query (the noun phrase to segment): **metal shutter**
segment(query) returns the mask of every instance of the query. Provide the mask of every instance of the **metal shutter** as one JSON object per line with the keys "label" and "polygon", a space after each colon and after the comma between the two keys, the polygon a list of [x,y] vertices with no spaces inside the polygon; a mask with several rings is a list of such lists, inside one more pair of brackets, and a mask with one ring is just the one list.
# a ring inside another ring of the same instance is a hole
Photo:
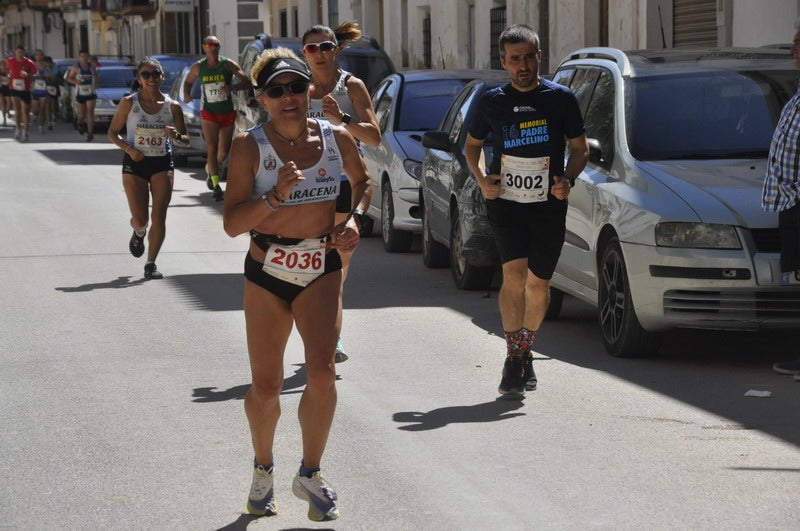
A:
{"label": "metal shutter", "polygon": [[718,46],[716,0],[674,0],[673,5],[674,27],[674,47],[689,46],[695,46],[714,47]]}

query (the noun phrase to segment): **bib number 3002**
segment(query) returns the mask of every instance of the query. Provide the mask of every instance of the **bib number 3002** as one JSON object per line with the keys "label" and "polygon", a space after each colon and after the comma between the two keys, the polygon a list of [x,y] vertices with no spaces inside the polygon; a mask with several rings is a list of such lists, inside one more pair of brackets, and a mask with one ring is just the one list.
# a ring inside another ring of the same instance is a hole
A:
{"label": "bib number 3002", "polygon": [[504,154],[501,159],[501,172],[502,176],[500,198],[522,203],[529,203],[547,201],[549,189],[549,157],[529,158],[512,156]]}
{"label": "bib number 3002", "polygon": [[321,275],[325,269],[325,241],[320,239],[306,239],[293,246],[285,246],[273,243],[267,250],[265,261],[262,269],[272,276],[299,286],[306,286]]}

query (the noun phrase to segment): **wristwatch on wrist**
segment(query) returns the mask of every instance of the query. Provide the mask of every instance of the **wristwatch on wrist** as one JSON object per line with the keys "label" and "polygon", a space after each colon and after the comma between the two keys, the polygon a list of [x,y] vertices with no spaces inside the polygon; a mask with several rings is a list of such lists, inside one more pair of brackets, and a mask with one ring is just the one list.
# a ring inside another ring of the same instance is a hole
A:
{"label": "wristwatch on wrist", "polygon": [[567,179],[570,185],[570,187],[574,187],[576,181],[576,177],[566,176],[567,175],[563,176]]}
{"label": "wristwatch on wrist", "polygon": [[349,125],[352,119],[351,115],[347,113],[343,113],[341,119],[342,124],[345,126]]}
{"label": "wristwatch on wrist", "polygon": [[359,227],[363,226],[362,225],[362,219],[365,213],[362,209],[356,208],[351,212],[350,217],[356,220]]}

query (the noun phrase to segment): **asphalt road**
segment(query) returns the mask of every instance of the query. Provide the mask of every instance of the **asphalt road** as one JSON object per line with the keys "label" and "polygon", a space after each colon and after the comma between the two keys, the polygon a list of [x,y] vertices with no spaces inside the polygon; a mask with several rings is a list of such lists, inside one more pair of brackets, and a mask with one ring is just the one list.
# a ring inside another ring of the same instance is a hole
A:
{"label": "asphalt road", "polygon": [[[243,514],[251,474],[252,452],[242,402],[249,380],[241,299],[245,237],[230,239],[221,228],[221,204],[212,202],[199,161],[177,171],[166,240],[157,264],[166,277],[160,281],[142,280],[143,260],[128,255],[129,217],[120,177],[121,154],[101,134],[90,144],[64,123],[54,132],[17,144],[10,128],[0,128],[0,202],[3,323],[0,334],[0,529],[414,529],[796,529],[800,520],[800,385],[771,371],[772,361],[800,355],[798,334],[718,334],[681,331],[668,335],[660,357],[619,361],[604,354],[592,307],[567,297],[560,321],[546,323],[535,346],[539,388],[523,401],[498,400],[496,389],[504,352],[495,293],[455,291],[447,270],[425,270],[419,253],[387,255],[378,238],[363,238],[346,290],[343,338],[351,360],[337,366],[339,403],[322,472],[338,490],[341,519],[317,524],[307,519],[305,504],[292,496],[290,485],[301,455],[296,409],[304,384],[302,345],[294,333],[287,347],[282,417],[276,441],[278,516],[258,519]],[[771,391],[769,399],[744,397],[748,390]]]}

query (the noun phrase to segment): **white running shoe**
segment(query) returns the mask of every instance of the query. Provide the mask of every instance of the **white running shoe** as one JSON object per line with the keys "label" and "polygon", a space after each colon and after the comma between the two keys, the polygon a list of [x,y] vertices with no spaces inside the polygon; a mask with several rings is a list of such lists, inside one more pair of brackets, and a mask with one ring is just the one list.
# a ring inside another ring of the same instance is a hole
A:
{"label": "white running shoe", "polygon": [[317,470],[310,478],[297,474],[294,478],[292,489],[294,494],[299,498],[309,502],[309,507],[308,518],[315,521],[332,520],[339,518],[339,513],[336,503],[337,497],[335,491],[321,475]]}
{"label": "white running shoe", "polygon": [[15,132],[14,138],[15,140],[19,140],[21,137],[21,132],[20,128],[16,127]]}
{"label": "white running shoe", "polygon": [[254,468],[252,482],[247,504],[247,509],[249,513],[256,516],[273,515],[277,514],[278,507],[274,496],[273,479],[273,473],[274,467],[266,468],[260,465],[256,464]]}

